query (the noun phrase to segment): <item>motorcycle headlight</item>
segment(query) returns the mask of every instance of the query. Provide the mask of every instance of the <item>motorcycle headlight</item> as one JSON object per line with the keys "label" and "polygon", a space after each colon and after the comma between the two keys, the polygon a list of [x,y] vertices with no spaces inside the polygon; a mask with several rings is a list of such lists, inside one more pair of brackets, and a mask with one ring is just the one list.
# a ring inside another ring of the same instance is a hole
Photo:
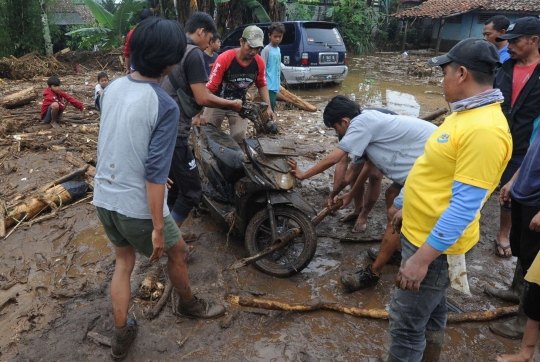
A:
{"label": "motorcycle headlight", "polygon": [[290,173],[276,173],[275,176],[275,180],[281,189],[288,190],[293,188],[295,179]]}

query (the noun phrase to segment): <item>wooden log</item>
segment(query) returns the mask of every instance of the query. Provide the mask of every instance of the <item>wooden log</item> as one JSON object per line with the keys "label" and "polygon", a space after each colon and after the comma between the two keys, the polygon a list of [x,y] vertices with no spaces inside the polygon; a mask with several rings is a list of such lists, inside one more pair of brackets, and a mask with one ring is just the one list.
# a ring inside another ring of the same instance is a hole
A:
{"label": "wooden log", "polygon": [[84,167],[85,165],[89,165],[88,166],[86,173],[87,176],[92,178],[95,177],[96,171],[95,167],[86,163],[85,161],[80,158],[75,156],[72,152],[67,152],[65,157],[66,161],[67,161],[77,167]]}
{"label": "wooden log", "polygon": [[293,94],[287,90],[282,86],[280,88],[280,92],[278,93],[276,98],[277,100],[286,102],[302,110],[314,112],[318,109],[316,107]]}
{"label": "wooden log", "polygon": [[26,200],[9,212],[5,221],[5,227],[7,228],[11,226],[24,218],[29,219],[41,212],[48,207],[53,207],[69,203],[72,199],[71,194],[61,185],[56,185],[46,191],[42,197],[34,197]]}
{"label": "wooden log", "polygon": [[171,294],[172,290],[172,284],[171,282],[168,278],[167,280],[164,291],[159,301],[158,302],[147,314],[148,319],[153,319],[157,317],[169,298]]}
{"label": "wooden log", "polygon": [[4,97],[0,98],[0,105],[5,108],[13,108],[27,104],[36,99],[36,93],[33,86],[31,87]]}
{"label": "wooden log", "polygon": [[41,124],[43,125],[39,125],[25,128],[23,131],[23,132],[28,133],[32,133],[51,129],[51,126],[48,124]]}
{"label": "wooden log", "polygon": [[431,121],[442,115],[446,114],[448,111],[447,109],[443,108],[439,108],[432,112],[431,112],[424,116],[419,118],[427,121]]}
{"label": "wooden log", "polygon": [[5,236],[5,210],[4,206],[5,206],[3,201],[0,201],[0,238],[4,238]]}
{"label": "wooden log", "polygon": [[[368,309],[344,306],[339,304],[318,299],[314,299],[306,303],[293,303],[283,302],[258,298],[247,295],[234,295],[230,294],[225,298],[228,302],[242,306],[273,310],[290,311],[296,311],[300,312],[320,310],[330,310],[337,311],[359,317],[378,319],[388,319],[388,311],[381,309]],[[457,323],[475,321],[488,321],[502,317],[516,314],[518,306],[497,308],[493,310],[477,312],[471,312],[462,314],[448,313],[448,322],[453,323]]]}
{"label": "wooden log", "polygon": [[66,48],[56,53],[55,56],[62,55],[69,52],[70,50],[69,46],[68,48]]}
{"label": "wooden log", "polygon": [[87,333],[87,338],[91,340],[95,343],[99,345],[103,345],[109,347],[111,347],[111,338],[106,337],[96,332],[91,331]]}
{"label": "wooden log", "polygon": [[315,227],[325,218],[329,215],[332,214],[341,208],[343,204],[343,200],[339,199],[337,202],[332,205],[332,207],[326,207],[319,212],[311,221]]}

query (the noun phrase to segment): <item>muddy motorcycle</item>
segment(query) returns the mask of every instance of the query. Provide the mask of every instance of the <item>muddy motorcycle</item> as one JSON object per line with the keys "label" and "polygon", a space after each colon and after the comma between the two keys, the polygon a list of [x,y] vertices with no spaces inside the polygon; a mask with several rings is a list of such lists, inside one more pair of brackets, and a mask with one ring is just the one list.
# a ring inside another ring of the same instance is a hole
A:
{"label": "muddy motorcycle", "polygon": [[246,102],[239,115],[252,121],[258,137],[244,140],[245,153],[234,140],[220,129],[210,124],[194,128],[193,147],[203,186],[202,201],[215,217],[227,224],[230,229],[234,229],[245,238],[245,246],[250,256],[265,254],[255,262],[256,268],[267,274],[279,277],[287,277],[304,269],[313,258],[317,244],[315,228],[308,215],[314,215],[315,211],[305,199],[294,190],[295,179],[289,171],[286,157],[297,156],[296,148],[294,142],[278,138],[272,135],[277,133],[277,125],[267,117],[267,104]]}

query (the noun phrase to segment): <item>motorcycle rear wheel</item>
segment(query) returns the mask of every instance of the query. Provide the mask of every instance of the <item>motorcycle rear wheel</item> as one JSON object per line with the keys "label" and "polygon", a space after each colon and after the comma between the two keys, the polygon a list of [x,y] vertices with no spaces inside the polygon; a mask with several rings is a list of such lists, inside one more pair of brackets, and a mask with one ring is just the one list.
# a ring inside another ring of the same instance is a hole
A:
{"label": "motorcycle rear wheel", "polygon": [[[288,244],[282,248],[254,263],[256,268],[267,274],[278,277],[288,277],[304,269],[310,262],[315,254],[317,243],[317,238],[314,226],[306,215],[298,209],[288,206],[274,207],[276,226],[278,234],[284,234],[288,229],[299,228],[303,231],[301,236],[297,237]],[[262,209],[253,216],[247,227],[245,235],[245,246],[250,256],[255,255],[271,245],[271,231],[267,209]]]}

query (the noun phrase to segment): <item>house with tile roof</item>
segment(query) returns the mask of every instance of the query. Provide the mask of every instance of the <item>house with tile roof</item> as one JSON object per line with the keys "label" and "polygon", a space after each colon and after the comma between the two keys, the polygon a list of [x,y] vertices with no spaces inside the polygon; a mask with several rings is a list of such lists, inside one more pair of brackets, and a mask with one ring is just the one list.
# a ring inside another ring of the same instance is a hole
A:
{"label": "house with tile roof", "polygon": [[83,0],[55,0],[55,1],[49,10],[52,14],[52,18],[51,21],[58,25],[62,26],[79,25],[96,21],[90,10],[85,4]]}
{"label": "house with tile roof", "polygon": [[432,31],[430,47],[434,47],[438,51],[447,51],[461,40],[472,37],[482,37],[482,31],[486,21],[494,15],[504,15],[512,22],[519,18],[527,16],[536,16],[540,14],[540,0],[428,0],[417,6],[406,8],[399,12],[391,15],[404,21],[407,26],[414,21],[420,21],[425,19],[432,20]]}

